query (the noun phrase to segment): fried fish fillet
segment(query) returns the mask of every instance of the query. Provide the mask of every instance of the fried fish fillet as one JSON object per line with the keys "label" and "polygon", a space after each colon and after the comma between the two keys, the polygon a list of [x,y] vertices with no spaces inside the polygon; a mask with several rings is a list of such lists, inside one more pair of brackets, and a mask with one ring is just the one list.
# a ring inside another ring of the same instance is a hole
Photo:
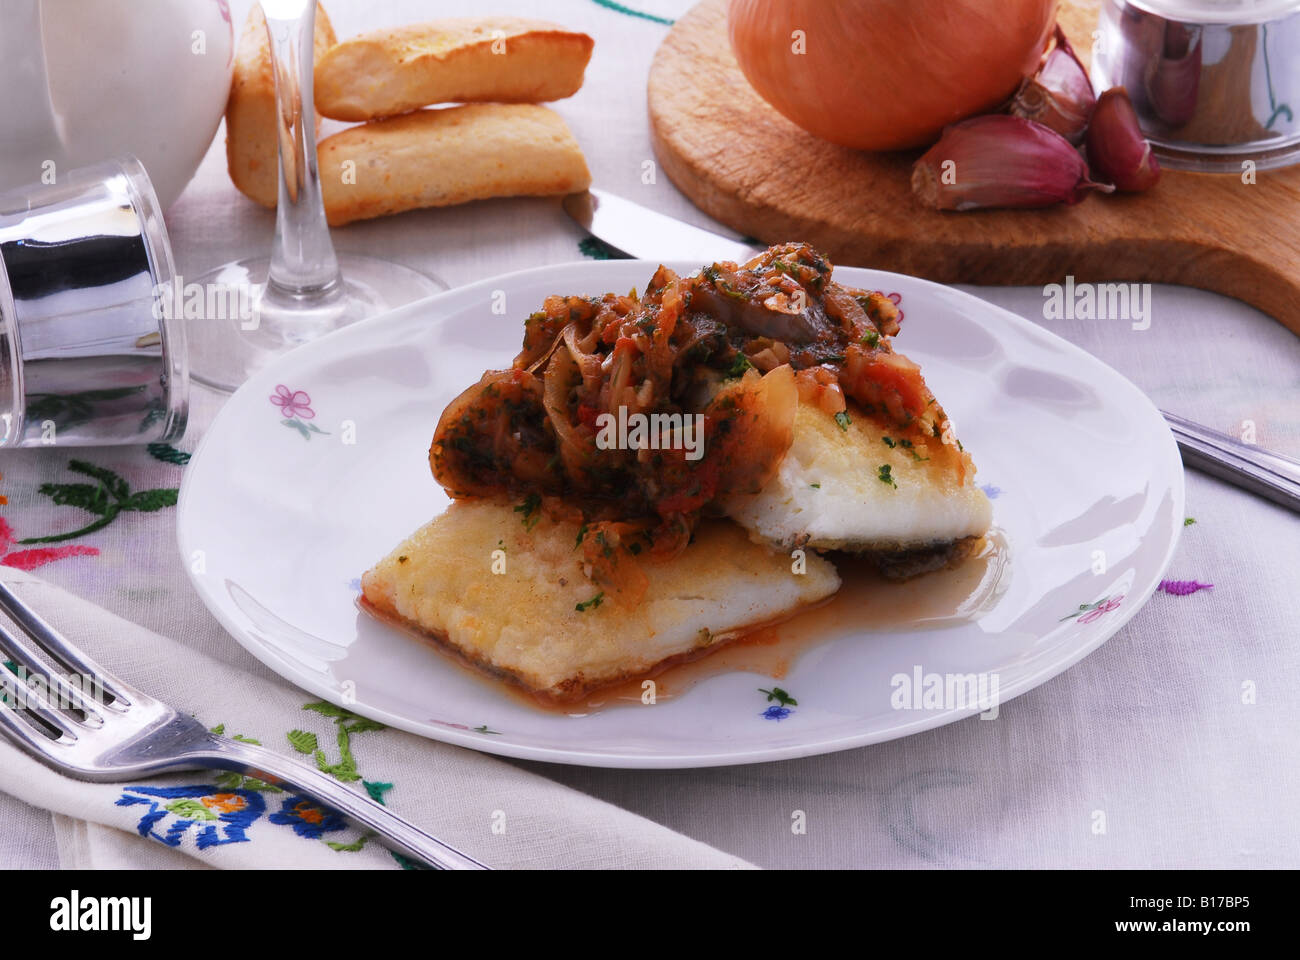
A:
{"label": "fried fish fillet", "polygon": [[747,539],[745,532],[725,519],[702,523],[688,548],[668,562],[642,564],[650,584],[641,602],[629,610],[607,598],[583,575],[578,523],[539,516],[530,519],[510,505],[463,499],[418,531],[362,577],[363,595],[376,611],[424,633],[490,673],[513,680],[539,696],[558,701],[577,699],[595,688],[648,673],[665,661],[699,655],[764,624],[779,621],[834,594],[841,581],[832,564],[810,552],[797,560]]}
{"label": "fried fish fillet", "polygon": [[797,546],[895,556],[909,553],[933,555],[947,547],[986,533],[991,525],[992,505],[974,481],[975,470],[964,452],[960,454],[965,470],[953,470],[951,460],[926,459],[903,435],[849,405],[848,417],[837,420],[812,404],[800,403],[795,422],[793,442],[775,477],[756,495],[733,495],[722,502],[727,514],[758,538],[786,549]]}

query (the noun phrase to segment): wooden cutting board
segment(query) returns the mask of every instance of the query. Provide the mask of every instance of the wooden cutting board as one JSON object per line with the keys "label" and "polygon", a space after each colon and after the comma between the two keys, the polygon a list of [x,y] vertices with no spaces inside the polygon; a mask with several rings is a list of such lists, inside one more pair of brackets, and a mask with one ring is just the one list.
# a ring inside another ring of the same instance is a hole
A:
{"label": "wooden cutting board", "polygon": [[[1163,282],[1204,288],[1247,301],[1300,334],[1300,168],[1258,173],[1254,185],[1235,175],[1206,175],[1167,170],[1156,188],[1142,195],[1092,195],[1076,206],[1039,210],[943,213],[923,208],[910,192],[910,168],[918,153],[874,154],[839,147],[815,138],[780,115],[750,88],[730,51],[725,24],[726,0],[705,0],[676,23],[657,53],[650,72],[648,101],[655,151],[664,173],[702,210],[738,231],[770,244],[794,239],[811,241],[838,263],[903,272],[946,283],[1037,285],[1062,282],[1070,274],[1079,282]],[[1089,62],[1097,12],[1095,0],[1065,4],[1060,19],[1085,64]]]}

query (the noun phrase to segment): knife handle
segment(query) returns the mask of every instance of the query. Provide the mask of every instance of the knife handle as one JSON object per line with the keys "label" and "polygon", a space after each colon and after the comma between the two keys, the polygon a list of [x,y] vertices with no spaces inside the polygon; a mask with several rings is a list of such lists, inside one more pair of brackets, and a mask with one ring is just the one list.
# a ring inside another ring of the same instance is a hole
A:
{"label": "knife handle", "polygon": [[1300,513],[1300,462],[1242,442],[1175,415],[1162,411],[1178,444],[1185,465],[1216,477]]}

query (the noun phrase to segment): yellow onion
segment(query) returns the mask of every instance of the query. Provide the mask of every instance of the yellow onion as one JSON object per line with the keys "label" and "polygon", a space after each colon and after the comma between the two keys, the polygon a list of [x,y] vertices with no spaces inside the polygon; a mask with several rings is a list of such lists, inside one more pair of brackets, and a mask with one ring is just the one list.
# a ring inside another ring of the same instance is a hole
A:
{"label": "yellow onion", "polygon": [[932,144],[945,125],[1003,105],[1015,92],[1026,75],[1036,72],[1052,28],[1058,0],[730,0],[728,15],[731,45],[742,71],[755,90],[780,113],[818,137],[848,147],[871,150],[891,150]]}

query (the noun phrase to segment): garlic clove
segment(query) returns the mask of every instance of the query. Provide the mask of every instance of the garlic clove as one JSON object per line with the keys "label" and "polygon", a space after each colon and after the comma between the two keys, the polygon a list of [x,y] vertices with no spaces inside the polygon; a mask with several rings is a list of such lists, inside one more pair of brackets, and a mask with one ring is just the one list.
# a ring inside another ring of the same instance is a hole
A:
{"label": "garlic clove", "polygon": [[940,140],[914,164],[912,179],[913,192],[927,205],[936,209],[961,211],[990,208],[1030,208],[1079,203],[1092,189],[1110,193],[1115,188],[1091,181],[1087,164],[1070,142],[1051,129],[1020,117],[1003,114],[977,116],[945,128]]}
{"label": "garlic clove", "polygon": [[1047,126],[1076,145],[1082,143],[1096,100],[1087,71],[1079,60],[1063,31],[1058,24],[1055,45],[1047,55],[1037,73],[1024,81],[1008,107],[1012,114]]}
{"label": "garlic clove", "polygon": [[1136,113],[1124,87],[1113,87],[1099,97],[1086,137],[1088,161],[1098,178],[1125,192],[1140,192],[1154,186],[1160,178],[1161,169],[1148,141],[1143,136]]}

